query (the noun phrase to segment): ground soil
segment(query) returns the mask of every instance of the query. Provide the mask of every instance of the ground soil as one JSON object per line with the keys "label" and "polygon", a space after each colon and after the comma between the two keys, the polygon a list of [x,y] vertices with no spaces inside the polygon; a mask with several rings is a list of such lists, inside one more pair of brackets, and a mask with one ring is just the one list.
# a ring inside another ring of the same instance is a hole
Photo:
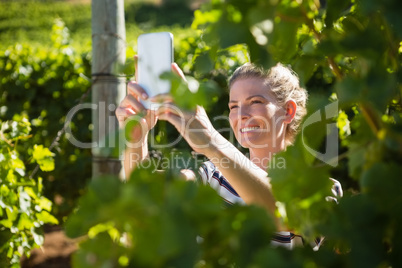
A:
{"label": "ground soil", "polygon": [[37,249],[32,250],[30,258],[23,258],[21,261],[21,268],[71,268],[71,255],[77,248],[77,241],[70,239],[66,237],[62,229],[58,226],[54,226],[45,228],[44,243],[42,247]]}

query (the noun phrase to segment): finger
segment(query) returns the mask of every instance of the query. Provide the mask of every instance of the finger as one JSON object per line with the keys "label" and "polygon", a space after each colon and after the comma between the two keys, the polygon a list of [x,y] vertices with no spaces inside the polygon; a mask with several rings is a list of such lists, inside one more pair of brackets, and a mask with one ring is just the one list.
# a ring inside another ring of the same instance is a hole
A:
{"label": "finger", "polygon": [[127,95],[133,95],[137,97],[145,100],[148,99],[148,95],[146,92],[137,82],[133,81],[129,81],[127,85]]}
{"label": "finger", "polygon": [[157,118],[157,110],[147,110],[147,117],[152,118]]}
{"label": "finger", "polygon": [[184,179],[188,181],[196,181],[196,176],[194,172],[192,170],[188,169],[184,169],[180,170],[180,176]]}
{"label": "finger", "polygon": [[173,104],[171,103],[164,103],[157,109],[156,113],[158,117],[161,115],[165,113],[173,114],[180,117],[184,119],[184,118],[188,117],[183,111]]}
{"label": "finger", "polygon": [[152,102],[165,103],[173,103],[173,97],[169,94],[159,94],[155,96],[150,98],[150,99]]}
{"label": "finger", "polygon": [[202,116],[206,116],[208,117],[204,107],[199,105],[197,105],[196,109],[196,113]]}
{"label": "finger", "polygon": [[135,113],[131,108],[127,107],[123,107],[120,106],[116,109],[115,113],[117,118],[119,122],[121,122],[125,121],[126,118],[135,114]]}
{"label": "finger", "polygon": [[185,119],[177,115],[166,111],[166,112],[158,114],[158,120],[161,120],[166,121],[172,124],[181,134],[182,136],[185,129]]}
{"label": "finger", "polygon": [[135,112],[130,107],[126,107],[121,106],[117,107],[115,112],[116,114],[116,116],[127,116],[135,114]]}
{"label": "finger", "polygon": [[132,108],[135,113],[145,112],[146,110],[146,109],[143,105],[135,96],[131,95],[127,95],[123,100],[121,104],[124,107]]}
{"label": "finger", "polygon": [[149,127],[150,129],[154,127],[155,126],[158,119],[157,114],[156,116],[156,111],[154,110],[147,110],[147,113],[145,117],[148,123],[149,123]]}
{"label": "finger", "polygon": [[172,63],[172,71],[178,75],[180,77],[185,80],[186,80],[185,77],[184,73],[183,72],[179,66],[175,63]]}

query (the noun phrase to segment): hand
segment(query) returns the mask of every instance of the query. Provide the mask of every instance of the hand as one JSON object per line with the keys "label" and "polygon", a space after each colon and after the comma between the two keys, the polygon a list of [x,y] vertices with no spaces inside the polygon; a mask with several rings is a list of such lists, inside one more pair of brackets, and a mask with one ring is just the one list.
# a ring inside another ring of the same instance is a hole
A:
{"label": "hand", "polygon": [[[209,151],[214,149],[214,139],[218,133],[214,128],[211,123],[203,107],[198,106],[195,112],[181,110],[171,102],[165,102],[157,111],[157,115],[160,120],[165,120],[172,124],[186,140],[193,150],[197,152],[208,156]],[[168,96],[166,100],[170,101],[171,100]]]}
{"label": "hand", "polygon": [[[207,154],[208,150],[212,149],[211,142],[214,136],[217,132],[212,125],[203,107],[197,106],[196,111],[186,111],[181,109],[175,105],[171,95],[160,95],[153,98],[156,100],[163,103],[156,112],[158,119],[167,121],[173,125],[186,140],[193,150],[198,153]],[[175,62],[172,66],[172,71],[185,80],[185,75]]]}
{"label": "hand", "polygon": [[[155,126],[157,121],[157,117],[155,111],[149,110],[142,105],[141,100],[145,100],[149,98],[146,92],[138,83],[134,81],[130,81],[127,86],[127,92],[126,96],[117,108],[115,112],[117,118],[119,123],[120,128],[124,128],[129,118],[131,118],[139,123],[133,129],[131,137],[131,141],[138,142],[146,142],[146,138],[150,130]],[[174,72],[184,79],[184,75],[181,69],[177,65],[176,63],[172,63],[172,71]],[[135,69],[137,69],[138,56],[136,54],[134,57],[135,65]],[[137,81],[137,72],[135,75]]]}
{"label": "hand", "polygon": [[[131,137],[130,137],[134,142],[145,141],[148,133],[155,125],[157,121],[157,119],[154,112],[146,109],[141,103],[141,99],[144,100],[148,99],[148,96],[144,89],[137,83],[134,81],[130,81],[127,86],[127,93],[125,97],[116,110],[115,113],[119,123],[120,128],[124,128],[128,120],[126,119],[131,118],[137,121],[137,125],[133,129]],[[137,69],[137,64],[138,56],[134,56],[135,66]]]}
{"label": "hand", "polygon": [[144,100],[148,99],[148,96],[144,89],[137,83],[134,81],[130,81],[127,86],[127,94],[123,100],[117,108],[115,113],[117,117],[119,124],[120,128],[124,128],[129,120],[135,120],[136,124],[133,129],[131,136],[131,141],[135,142],[144,141],[148,133],[155,125],[157,121],[157,118],[154,111],[146,109],[142,104],[140,100]]}

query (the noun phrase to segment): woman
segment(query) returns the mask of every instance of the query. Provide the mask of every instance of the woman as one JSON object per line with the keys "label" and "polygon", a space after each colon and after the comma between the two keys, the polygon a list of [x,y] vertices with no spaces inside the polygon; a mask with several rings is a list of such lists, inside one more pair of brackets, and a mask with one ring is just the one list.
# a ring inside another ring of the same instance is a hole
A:
{"label": "woman", "polygon": [[[146,93],[136,82],[128,83],[128,94],[117,109],[116,114],[122,127],[126,118],[139,113],[145,114],[137,128],[133,129],[132,140],[136,145],[126,150],[124,163],[126,175],[148,156],[147,137],[149,131],[154,127],[157,120],[164,120],[173,124],[194,150],[206,156],[210,160],[201,166],[200,173],[203,181],[216,189],[226,202],[231,203],[238,202],[263,206],[276,220],[276,224],[279,231],[273,239],[273,243],[279,243],[292,248],[298,239],[288,231],[275,216],[276,206],[267,172],[269,162],[274,154],[283,150],[292,143],[301,120],[306,113],[307,91],[300,87],[298,79],[290,70],[279,64],[272,68],[267,72],[251,64],[245,64],[235,71],[229,82],[230,97],[229,104],[230,113],[229,118],[230,124],[240,145],[249,149],[250,159],[245,156],[213,127],[203,108],[198,107],[196,112],[181,111],[174,103],[169,96],[159,96],[158,100],[164,102],[157,111],[146,110],[140,101],[147,99]],[[183,73],[177,65],[173,63],[172,70],[184,78]]]}

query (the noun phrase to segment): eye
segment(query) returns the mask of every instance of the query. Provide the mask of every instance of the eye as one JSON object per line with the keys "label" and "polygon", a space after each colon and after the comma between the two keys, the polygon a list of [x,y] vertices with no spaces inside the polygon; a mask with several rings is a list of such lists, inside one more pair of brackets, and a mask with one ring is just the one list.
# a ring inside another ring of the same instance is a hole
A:
{"label": "eye", "polygon": [[229,105],[229,110],[231,110],[239,107],[237,106],[239,105],[231,105],[230,107]]}
{"label": "eye", "polygon": [[252,99],[251,104],[260,104],[263,102],[260,100],[253,100]]}

